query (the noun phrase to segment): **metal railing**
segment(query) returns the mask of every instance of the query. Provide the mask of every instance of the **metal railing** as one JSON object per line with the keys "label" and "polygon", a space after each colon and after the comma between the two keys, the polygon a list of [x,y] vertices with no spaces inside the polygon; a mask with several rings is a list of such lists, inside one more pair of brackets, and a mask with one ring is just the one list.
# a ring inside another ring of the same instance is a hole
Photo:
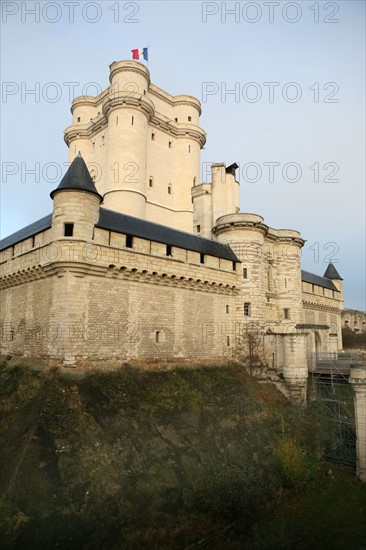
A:
{"label": "metal railing", "polygon": [[357,360],[357,355],[349,353],[325,352],[321,353],[311,353],[309,356],[308,368],[311,373],[320,374],[329,374],[345,376],[349,376],[350,374],[351,364]]}

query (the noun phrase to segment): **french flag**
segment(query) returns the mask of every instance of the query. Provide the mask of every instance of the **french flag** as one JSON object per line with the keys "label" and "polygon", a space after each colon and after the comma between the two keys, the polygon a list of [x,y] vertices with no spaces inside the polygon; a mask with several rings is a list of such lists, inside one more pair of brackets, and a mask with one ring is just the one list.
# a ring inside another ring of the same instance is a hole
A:
{"label": "french flag", "polygon": [[147,61],[148,61],[148,48],[143,48],[141,49],[135,49],[131,50],[132,52],[132,59],[136,60],[140,60],[143,59]]}

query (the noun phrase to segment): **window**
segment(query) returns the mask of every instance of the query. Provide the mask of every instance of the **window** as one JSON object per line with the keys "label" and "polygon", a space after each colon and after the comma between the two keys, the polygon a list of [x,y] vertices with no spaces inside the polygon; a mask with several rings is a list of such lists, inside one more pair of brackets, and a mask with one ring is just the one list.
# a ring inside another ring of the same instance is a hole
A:
{"label": "window", "polygon": [[168,143],[168,146],[171,150],[172,146],[172,142],[170,140]]}
{"label": "window", "polygon": [[191,122],[192,121],[192,117],[190,116],[188,116],[188,121]]}
{"label": "window", "polygon": [[134,125],[134,116],[132,116],[131,121],[131,125]]}
{"label": "window", "polygon": [[200,263],[203,264],[205,263],[205,255],[202,253],[200,253]]}
{"label": "window", "polygon": [[32,248],[34,248],[36,244],[35,240],[35,236],[33,236],[32,239]]}
{"label": "window", "polygon": [[170,245],[166,245],[166,255],[168,256],[172,256],[172,246]]}
{"label": "window", "polygon": [[[272,292],[273,288],[273,277],[272,266],[269,265],[267,269],[267,285],[268,291]],[[285,288],[287,283],[285,278]]]}
{"label": "window", "polygon": [[197,225],[197,233],[200,233],[201,229],[201,226],[199,225]]}
{"label": "window", "polygon": [[116,125],[118,125],[118,116],[116,116]]}
{"label": "window", "polygon": [[170,183],[168,186],[168,194],[171,195],[172,193],[172,187]]}
{"label": "window", "polygon": [[154,142],[155,138],[155,133],[152,133],[151,136],[151,140],[153,140]]}
{"label": "window", "polygon": [[126,248],[133,248],[133,236],[131,235],[126,235]]}
{"label": "window", "polygon": [[233,261],[232,264],[233,271],[236,271],[236,262]]}
{"label": "window", "polygon": [[287,308],[285,308],[283,309],[284,319],[288,319],[290,318],[289,313],[289,309]]}
{"label": "window", "polygon": [[230,345],[230,336],[228,336],[226,338],[228,348]]}
{"label": "window", "polygon": [[155,341],[156,343],[160,343],[161,341],[161,331],[156,331],[155,334]]}
{"label": "window", "polygon": [[196,186],[197,180],[197,179],[195,176],[193,179],[193,186]]}
{"label": "window", "polygon": [[149,179],[149,188],[153,188],[153,179],[151,176]]}
{"label": "window", "polygon": [[248,277],[248,270],[247,268],[243,268],[243,279],[247,279]]}
{"label": "window", "polygon": [[178,118],[173,119],[176,121],[174,122],[178,122]]}
{"label": "window", "polygon": [[189,154],[191,151],[191,147],[189,144],[188,149]]}
{"label": "window", "polygon": [[251,314],[251,304],[249,303],[244,303],[244,316],[250,316]]}
{"label": "window", "polygon": [[226,314],[229,314],[229,305],[226,305]]}
{"label": "window", "polygon": [[72,237],[73,235],[73,230],[74,224],[72,223],[65,223],[64,226],[64,236],[68,237]]}
{"label": "window", "polygon": [[77,117],[77,122],[80,122],[81,118],[79,117]]}

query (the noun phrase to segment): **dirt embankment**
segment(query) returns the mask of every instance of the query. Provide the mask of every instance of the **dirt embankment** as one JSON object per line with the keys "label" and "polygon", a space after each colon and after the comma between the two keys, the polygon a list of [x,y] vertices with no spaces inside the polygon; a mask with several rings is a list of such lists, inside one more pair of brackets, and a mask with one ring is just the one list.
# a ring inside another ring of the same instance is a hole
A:
{"label": "dirt embankment", "polygon": [[[235,548],[238,540],[248,540],[272,512],[286,491],[297,490],[314,476],[327,433],[318,410],[313,407],[293,406],[271,386],[257,383],[236,366],[182,368],[168,371],[149,371],[127,366],[110,372],[55,369],[45,370],[11,366],[4,364],[0,379],[3,402],[2,433],[1,535],[3,544],[9,548],[117,549],[124,548],[184,548],[200,542],[213,549],[223,539],[227,548]],[[300,534],[286,534],[291,544],[297,544]],[[283,532],[277,529],[277,535],[284,542]]]}

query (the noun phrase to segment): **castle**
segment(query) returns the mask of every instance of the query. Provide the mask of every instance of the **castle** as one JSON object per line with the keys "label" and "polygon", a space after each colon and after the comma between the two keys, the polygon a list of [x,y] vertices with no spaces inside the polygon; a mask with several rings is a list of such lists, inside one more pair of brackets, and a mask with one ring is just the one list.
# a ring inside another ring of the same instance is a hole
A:
{"label": "castle", "polygon": [[341,349],[342,279],[331,263],[322,277],[301,270],[300,251],[305,242],[297,230],[270,228],[259,215],[239,212],[239,184],[235,176],[237,165],[212,164],[212,182],[200,182],[200,152],[206,141],[205,131],[199,126],[200,101],[188,95],[173,96],[151,83],[149,70],[137,61],[119,61],[110,65],[110,86],[97,97],[78,97],[72,103],[72,125],[65,130],[65,140],[69,148],[69,170],[52,194],[53,213],[1,241],[2,290],[1,295],[2,353],[55,360],[71,366],[84,362],[105,362],[168,360],[216,361],[236,356],[243,329],[251,323],[261,327],[266,364],[282,375],[291,391],[302,393],[306,387],[309,354],[316,352],[336,352]]}

